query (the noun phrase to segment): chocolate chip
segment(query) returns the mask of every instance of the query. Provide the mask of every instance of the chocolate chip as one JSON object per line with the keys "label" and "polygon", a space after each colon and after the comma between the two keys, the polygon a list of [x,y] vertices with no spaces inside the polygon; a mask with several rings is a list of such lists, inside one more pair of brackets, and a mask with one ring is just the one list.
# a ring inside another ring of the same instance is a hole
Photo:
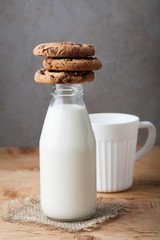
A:
{"label": "chocolate chip", "polygon": [[75,45],[72,43],[65,43],[68,45]]}
{"label": "chocolate chip", "polygon": [[77,76],[77,72],[70,72],[70,75],[73,76]]}
{"label": "chocolate chip", "polygon": [[70,79],[67,77],[63,79],[63,83],[70,83],[71,81],[71,79]]}
{"label": "chocolate chip", "polygon": [[84,76],[89,72],[83,71],[79,71],[77,72],[70,72],[68,73],[72,76],[83,76],[84,74]]}
{"label": "chocolate chip", "polygon": [[77,45],[82,46],[82,44],[76,43],[65,43],[68,45]]}
{"label": "chocolate chip", "polygon": [[77,44],[74,45],[77,45],[82,46],[82,44],[75,43]]}
{"label": "chocolate chip", "polygon": [[57,79],[56,82],[56,84],[58,84],[62,83],[62,79]]}
{"label": "chocolate chip", "polygon": [[47,45],[42,45],[41,47],[42,49]]}
{"label": "chocolate chip", "polygon": [[52,53],[56,55],[56,52],[52,49],[50,49],[50,53]]}
{"label": "chocolate chip", "polygon": [[46,74],[44,73],[41,69],[39,73],[42,75]]}
{"label": "chocolate chip", "polygon": [[52,75],[50,75],[50,77],[51,79],[56,78]]}

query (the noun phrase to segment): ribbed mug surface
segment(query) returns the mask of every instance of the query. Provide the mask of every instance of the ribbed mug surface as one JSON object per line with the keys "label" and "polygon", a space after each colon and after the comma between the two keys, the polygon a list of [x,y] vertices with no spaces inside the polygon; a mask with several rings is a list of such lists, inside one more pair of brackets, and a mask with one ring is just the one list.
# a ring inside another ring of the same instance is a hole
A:
{"label": "ribbed mug surface", "polygon": [[125,140],[105,141],[97,141],[97,191],[100,192],[114,192],[121,191],[128,188],[132,185],[133,179],[134,159],[135,155],[137,138],[133,138]]}

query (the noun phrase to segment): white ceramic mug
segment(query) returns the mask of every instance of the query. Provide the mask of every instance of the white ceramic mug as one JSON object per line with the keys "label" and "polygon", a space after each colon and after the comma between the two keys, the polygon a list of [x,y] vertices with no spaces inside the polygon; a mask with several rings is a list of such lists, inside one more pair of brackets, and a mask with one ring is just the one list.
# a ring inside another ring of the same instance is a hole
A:
{"label": "white ceramic mug", "polygon": [[[147,153],[152,147],[155,141],[156,135],[156,130],[154,126],[151,122],[146,121],[144,122],[140,122],[139,118],[136,116],[128,114],[114,113],[99,113],[95,114],[91,114],[89,115],[96,140],[96,146],[97,154],[96,152],[97,164],[97,192],[115,192],[122,191],[127,189],[131,186],[133,182],[133,178],[134,162],[141,157]],[[144,146],[137,152],[136,151],[138,131],[139,128],[148,128],[148,137],[146,142]]]}

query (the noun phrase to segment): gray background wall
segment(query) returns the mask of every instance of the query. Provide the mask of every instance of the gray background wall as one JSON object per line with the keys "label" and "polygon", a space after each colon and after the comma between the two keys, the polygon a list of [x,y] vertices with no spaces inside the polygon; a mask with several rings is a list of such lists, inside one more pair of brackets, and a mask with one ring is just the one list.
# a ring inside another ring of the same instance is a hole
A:
{"label": "gray background wall", "polygon": [[[160,0],[154,0],[58,0],[0,0],[0,57],[1,61],[0,66],[0,146],[27,146],[38,145],[39,138],[43,122],[50,98],[50,86],[38,84],[34,82],[33,78],[35,71],[41,67],[42,58],[33,56],[32,53],[34,46],[42,42],[61,41],[85,42],[94,44],[96,50],[96,54],[103,63],[103,69],[96,73],[96,81],[84,84],[85,92],[85,101],[89,112],[124,112],[139,115],[141,120],[147,120],[151,121],[155,124],[158,131],[160,130],[160,32]],[[141,132],[140,137],[140,143],[143,143],[146,133]],[[156,144],[160,144],[160,136],[158,136]]]}

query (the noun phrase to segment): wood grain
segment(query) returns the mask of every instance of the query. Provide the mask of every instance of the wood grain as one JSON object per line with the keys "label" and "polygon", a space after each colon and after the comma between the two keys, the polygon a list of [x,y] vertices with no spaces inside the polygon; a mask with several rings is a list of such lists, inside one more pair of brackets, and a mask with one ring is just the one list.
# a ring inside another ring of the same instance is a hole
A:
{"label": "wood grain", "polygon": [[[133,186],[128,190],[124,192],[111,194],[102,193],[98,193],[97,196],[101,196],[104,198],[108,198],[108,201],[118,201],[125,202],[129,207],[129,212],[114,220],[102,225],[100,229],[94,230],[91,232],[69,233],[65,232],[65,233],[55,230],[47,230],[40,227],[29,225],[30,226],[16,224],[5,222],[0,219],[0,239],[43,239],[90,240],[107,239],[105,240],[124,239],[160,239],[160,147],[154,147],[147,155],[139,160],[135,162],[134,182]],[[39,193],[39,171],[38,148],[23,148],[21,147],[15,148],[9,147],[11,148],[0,148],[0,214],[3,215],[3,203],[17,197],[37,196]]]}

